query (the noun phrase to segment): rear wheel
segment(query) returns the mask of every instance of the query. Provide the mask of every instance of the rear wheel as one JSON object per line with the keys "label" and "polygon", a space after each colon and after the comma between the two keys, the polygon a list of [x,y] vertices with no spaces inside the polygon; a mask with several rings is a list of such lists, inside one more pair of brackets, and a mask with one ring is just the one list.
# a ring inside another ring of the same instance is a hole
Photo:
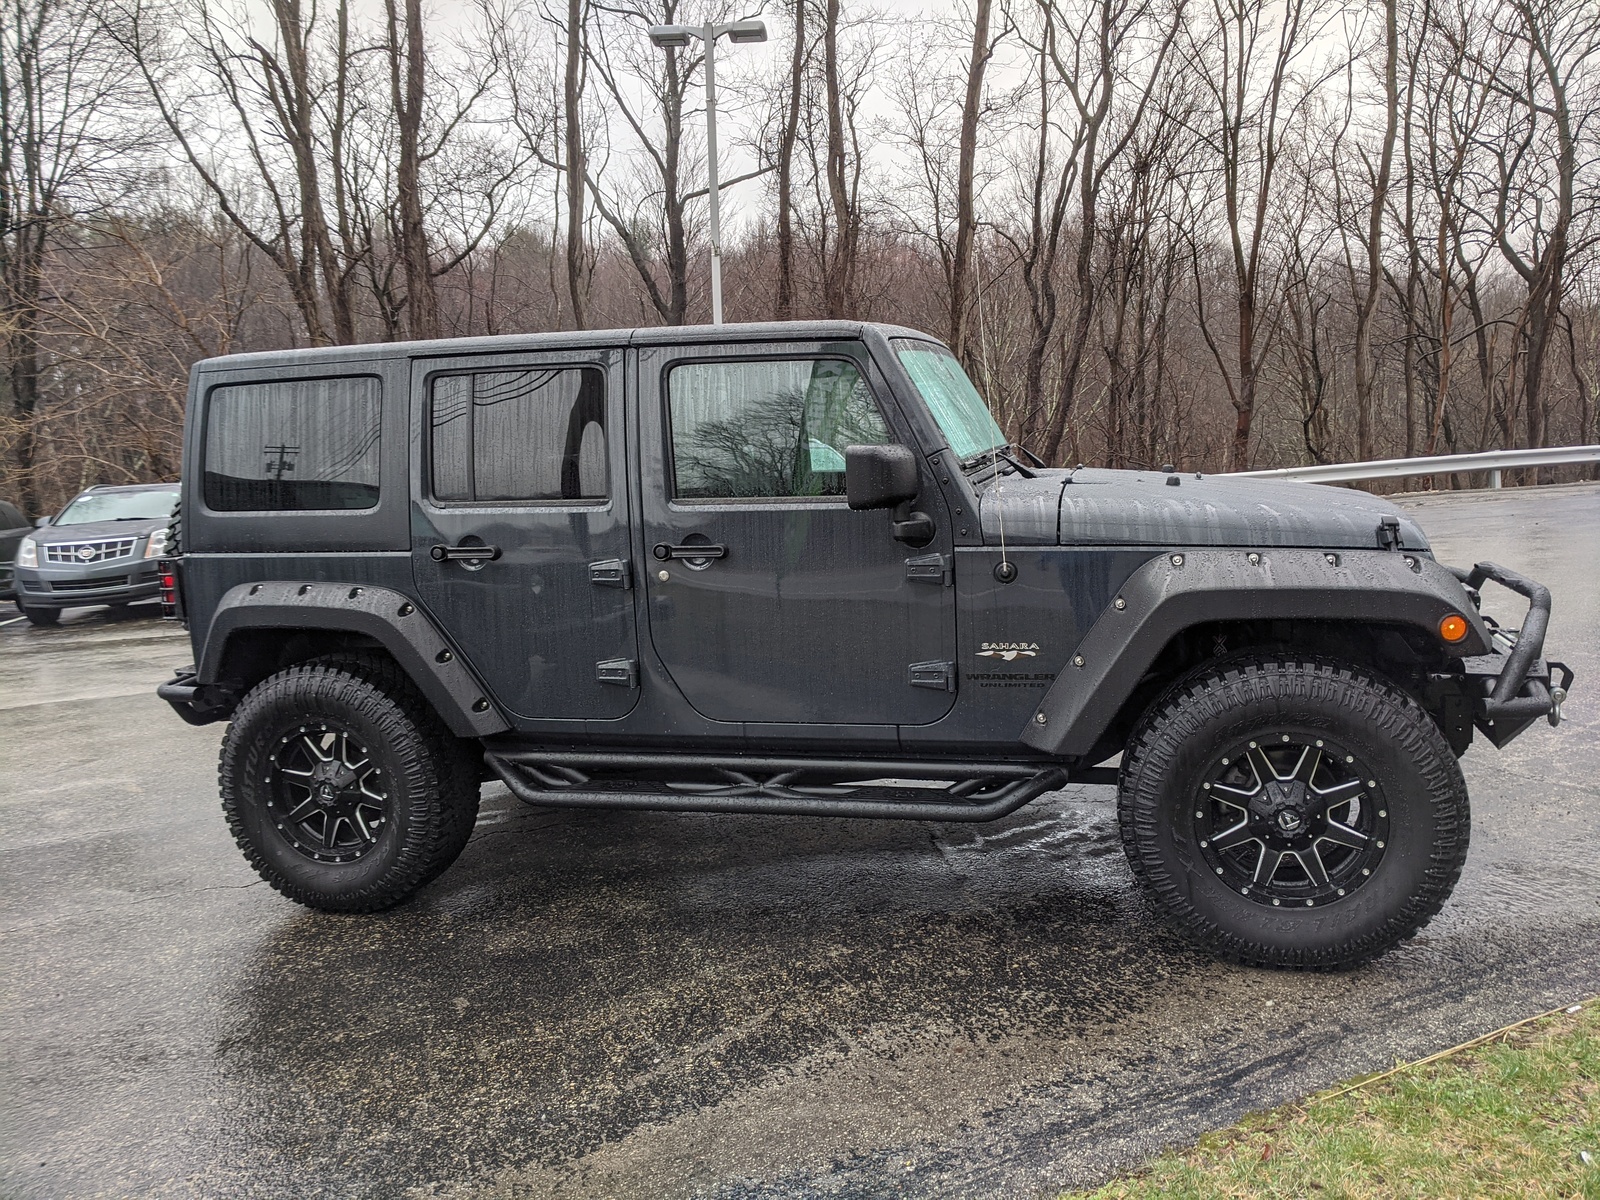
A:
{"label": "rear wheel", "polygon": [[1405,692],[1356,668],[1333,663],[1261,660],[1232,663],[1186,681],[1153,707],[1130,742],[1120,782],[1119,813],[1123,839],[1133,870],[1155,905],[1188,937],[1214,952],[1248,964],[1311,968],[1343,968],[1370,960],[1416,932],[1438,911],[1454,886],[1467,852],[1469,821],[1467,793],[1456,759],[1433,720]]}
{"label": "rear wheel", "polygon": [[477,815],[477,777],[464,767],[469,758],[391,664],[326,659],[294,667],[265,679],[240,702],[224,739],[219,770],[224,813],[246,859],[277,891],[312,908],[344,912],[376,911],[398,904],[449,866],[465,844]]}

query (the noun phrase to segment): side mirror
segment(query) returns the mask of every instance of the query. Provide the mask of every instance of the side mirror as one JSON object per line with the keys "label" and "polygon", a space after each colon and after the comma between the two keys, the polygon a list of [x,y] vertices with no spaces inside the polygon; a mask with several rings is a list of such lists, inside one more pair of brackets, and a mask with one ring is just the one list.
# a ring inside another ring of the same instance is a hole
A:
{"label": "side mirror", "polygon": [[919,489],[918,471],[915,455],[908,447],[896,444],[848,446],[845,451],[846,492],[849,509],[858,510],[892,508],[914,499]]}
{"label": "side mirror", "polygon": [[910,448],[896,444],[848,446],[845,452],[847,504],[853,510],[893,508],[893,537],[916,548],[932,542],[936,532],[933,520],[927,514],[912,510],[911,505],[919,490],[919,473],[915,454]]}
{"label": "side mirror", "polygon": [[50,522],[50,516],[42,516],[37,518],[34,523],[35,527],[42,528],[49,526]]}

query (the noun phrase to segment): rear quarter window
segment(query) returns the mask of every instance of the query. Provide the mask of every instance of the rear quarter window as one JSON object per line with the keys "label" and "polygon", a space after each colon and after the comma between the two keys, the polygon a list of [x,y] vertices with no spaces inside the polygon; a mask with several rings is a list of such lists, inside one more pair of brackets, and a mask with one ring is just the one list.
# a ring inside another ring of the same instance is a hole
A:
{"label": "rear quarter window", "polygon": [[212,390],[208,404],[203,485],[206,507],[221,512],[362,510],[374,508],[379,501],[381,386],[376,376],[351,376],[223,385]]}

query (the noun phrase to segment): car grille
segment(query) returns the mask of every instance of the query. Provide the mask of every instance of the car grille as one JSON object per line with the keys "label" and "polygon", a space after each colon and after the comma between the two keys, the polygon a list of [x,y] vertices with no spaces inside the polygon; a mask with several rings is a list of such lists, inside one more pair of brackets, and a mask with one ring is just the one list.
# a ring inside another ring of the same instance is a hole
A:
{"label": "car grille", "polygon": [[57,592],[91,591],[126,586],[130,578],[124,574],[120,576],[104,577],[90,580],[50,581],[51,590]]}
{"label": "car grille", "polygon": [[48,564],[73,564],[89,565],[131,556],[138,541],[137,537],[78,542],[50,543],[43,546]]}

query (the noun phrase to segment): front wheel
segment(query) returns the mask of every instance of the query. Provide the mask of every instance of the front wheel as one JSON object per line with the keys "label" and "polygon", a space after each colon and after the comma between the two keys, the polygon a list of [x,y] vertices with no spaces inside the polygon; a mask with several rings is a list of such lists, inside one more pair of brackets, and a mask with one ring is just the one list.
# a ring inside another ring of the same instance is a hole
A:
{"label": "front wheel", "polygon": [[61,617],[61,610],[50,608],[41,608],[25,607],[18,601],[17,607],[30,624],[36,627],[48,627],[57,625]]}
{"label": "front wheel", "polygon": [[464,754],[396,669],[358,661],[322,660],[290,668],[262,681],[239,702],[223,742],[219,771],[223,809],[238,845],[262,878],[287,897],[322,911],[372,912],[398,904],[445,869],[464,846],[477,813],[477,776],[464,769]]}
{"label": "front wheel", "polygon": [[1440,910],[1459,876],[1468,847],[1469,811],[1465,783],[1450,747],[1429,715],[1407,694],[1358,668],[1325,661],[1238,661],[1189,679],[1153,706],[1130,741],[1120,778],[1119,815],[1124,846],[1135,874],[1152,901],[1181,932],[1213,953],[1251,965],[1333,969],[1354,966],[1380,955],[1417,931]]}

